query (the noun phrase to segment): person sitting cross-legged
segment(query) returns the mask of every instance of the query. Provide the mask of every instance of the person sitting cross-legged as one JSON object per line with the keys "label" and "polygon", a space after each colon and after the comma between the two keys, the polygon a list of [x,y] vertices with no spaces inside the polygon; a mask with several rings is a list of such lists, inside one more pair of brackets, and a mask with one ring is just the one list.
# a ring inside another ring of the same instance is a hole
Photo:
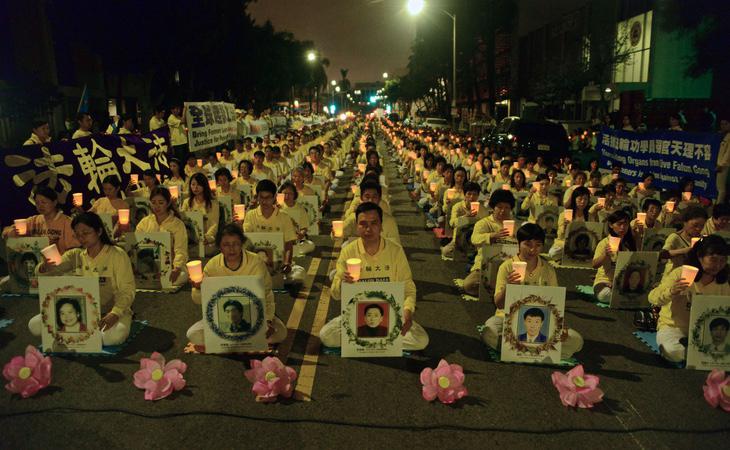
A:
{"label": "person sitting cross-legged", "polygon": [[[331,294],[333,298],[340,299],[341,295],[342,283],[351,283],[355,282],[347,269],[346,261],[351,258],[357,258],[362,261],[360,282],[367,282],[369,278],[380,281],[391,282],[403,282],[405,286],[405,296],[403,308],[403,349],[408,350],[421,350],[428,345],[429,338],[424,328],[413,320],[416,306],[416,288],[406,256],[402,247],[391,240],[382,237],[381,232],[383,212],[379,205],[367,202],[359,205],[356,210],[357,225],[359,238],[344,248],[342,250],[337,261],[337,270],[332,283]],[[319,336],[323,344],[328,347],[341,347],[341,316],[337,316],[322,327]]]}

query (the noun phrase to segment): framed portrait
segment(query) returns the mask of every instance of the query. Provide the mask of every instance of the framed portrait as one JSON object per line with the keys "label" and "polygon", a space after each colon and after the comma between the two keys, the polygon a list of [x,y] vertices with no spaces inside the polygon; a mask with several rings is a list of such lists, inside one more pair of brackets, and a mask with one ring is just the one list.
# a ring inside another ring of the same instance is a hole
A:
{"label": "framed portrait", "polygon": [[360,282],[356,283],[342,283],[341,357],[385,357],[402,356],[402,311],[404,299],[404,284],[400,282]]}
{"label": "framed portrait", "polygon": [[648,294],[655,284],[655,279],[659,258],[659,252],[632,252],[620,251],[617,256],[616,265],[614,273],[612,294],[610,304],[610,308],[627,309],[649,308]]}
{"label": "framed portrait", "polygon": [[283,232],[252,232],[246,234],[247,241],[245,244],[246,249],[258,254],[267,261],[272,261],[275,268],[283,260],[284,246]]}
{"label": "framed portrait", "polygon": [[499,267],[502,263],[513,256],[517,255],[519,248],[517,244],[484,244],[482,247],[482,254],[481,281],[479,291],[479,297],[480,301],[488,301],[493,294],[496,284],[496,279]]}
{"label": "framed portrait", "polygon": [[659,229],[646,229],[642,240],[641,247],[642,251],[649,252],[661,252],[664,243],[671,234],[676,232],[676,230],[672,228],[663,228]]}
{"label": "framed portrait", "polygon": [[574,221],[569,223],[566,229],[566,240],[561,265],[569,267],[592,267],[592,262],[594,251],[599,241],[603,238],[604,224],[597,222],[578,222]]}
{"label": "framed portrait", "polygon": [[125,249],[131,260],[137,289],[156,290],[170,289],[173,287],[170,278],[172,267],[172,254],[171,237],[169,232],[137,232],[133,233],[126,233],[125,242]]}
{"label": "framed portrait", "polygon": [[188,244],[189,260],[205,258],[205,245],[204,238],[205,234],[204,221],[204,213],[197,211],[187,211],[185,212],[181,212],[181,217],[186,229],[188,237]]}
{"label": "framed portrait", "polygon": [[514,213],[514,218],[522,221],[526,221],[529,217],[529,213],[530,213],[529,209],[525,210],[521,209],[522,202],[529,196],[530,192],[522,192],[518,192],[514,194],[515,202],[515,207],[513,211]]}
{"label": "framed portrait", "polygon": [[98,213],[98,215],[101,219],[108,236],[114,240],[114,229],[115,223],[114,219],[112,215],[107,213]]}
{"label": "framed portrait", "polygon": [[137,224],[145,217],[152,213],[149,199],[144,197],[129,197],[127,200],[131,202],[131,218],[130,218],[132,225],[136,228]]}
{"label": "framed portrait", "polygon": [[35,272],[36,266],[44,260],[40,250],[49,245],[49,237],[13,237],[6,240],[6,253],[8,273],[8,279],[5,288],[8,292],[16,294],[34,294],[38,293],[38,282]]}
{"label": "framed portrait", "polygon": [[239,184],[237,183],[239,192],[241,197],[242,204],[248,205],[252,198],[252,185],[245,183]]}
{"label": "framed portrait", "polygon": [[559,363],[561,358],[562,334],[565,327],[564,314],[566,289],[562,287],[534,286],[508,284],[506,289],[505,308],[505,317],[503,328],[501,351],[501,360],[515,362],[555,364]]}
{"label": "framed portrait", "polygon": [[218,201],[220,209],[220,216],[223,220],[223,223],[229,223],[232,221],[233,213],[233,208],[232,197],[228,195],[223,194],[215,196]]}
{"label": "framed portrait", "polygon": [[319,198],[315,195],[300,195],[296,201],[303,206],[307,213],[309,218],[308,230],[308,234],[312,236],[319,235],[319,222],[321,219],[321,214],[319,210],[320,206]]}
{"label": "framed portrait", "polygon": [[687,349],[687,362],[686,366],[688,369],[705,370],[719,369],[724,370],[730,370],[730,296],[702,295],[693,295],[691,306],[689,324],[689,333]]}
{"label": "framed portrait", "polygon": [[204,320],[204,330],[206,353],[221,353],[263,351],[269,350],[266,335],[267,330],[265,293],[262,278],[250,276],[226,276],[224,277],[205,277],[201,286],[202,311]]}
{"label": "framed portrait", "polygon": [[40,276],[39,281],[39,293],[42,328],[42,349],[47,352],[71,353],[100,353],[102,349],[102,339],[99,323],[101,317],[100,308],[99,281],[98,277],[58,276]]}
{"label": "framed portrait", "polygon": [[557,206],[544,206],[536,206],[535,211],[536,223],[545,231],[546,237],[545,248],[549,249],[557,236],[557,226],[561,208]]}

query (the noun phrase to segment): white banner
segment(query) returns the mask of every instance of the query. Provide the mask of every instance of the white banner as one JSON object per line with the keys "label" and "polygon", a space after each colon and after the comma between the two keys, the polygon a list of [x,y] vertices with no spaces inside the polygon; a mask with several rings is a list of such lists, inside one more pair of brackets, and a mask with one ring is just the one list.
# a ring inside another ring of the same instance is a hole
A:
{"label": "white banner", "polygon": [[235,108],[233,104],[221,102],[185,102],[187,123],[189,128],[188,137],[190,151],[193,152],[214,147],[225,143],[235,138],[237,134],[237,128]]}

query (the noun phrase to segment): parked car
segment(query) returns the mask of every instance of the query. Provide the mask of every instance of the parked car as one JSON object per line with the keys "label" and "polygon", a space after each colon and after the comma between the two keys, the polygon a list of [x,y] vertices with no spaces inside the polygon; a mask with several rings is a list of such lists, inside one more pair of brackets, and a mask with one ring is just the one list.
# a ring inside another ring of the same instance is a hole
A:
{"label": "parked car", "polygon": [[544,156],[548,159],[561,158],[570,154],[570,146],[567,134],[563,126],[558,123],[548,121],[526,120],[512,116],[504,118],[494,130],[485,139],[486,144],[501,151],[508,151],[514,156],[522,153],[529,157]]}
{"label": "parked car", "polygon": [[425,119],[421,126],[431,128],[437,130],[442,129],[446,129],[450,128],[450,123],[446,119],[430,117]]}

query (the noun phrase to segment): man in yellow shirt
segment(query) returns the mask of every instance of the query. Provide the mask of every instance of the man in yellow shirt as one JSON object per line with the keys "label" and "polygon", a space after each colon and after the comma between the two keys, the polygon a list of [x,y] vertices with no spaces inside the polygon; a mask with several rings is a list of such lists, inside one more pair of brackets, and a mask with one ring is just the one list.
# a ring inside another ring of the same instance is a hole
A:
{"label": "man in yellow shirt", "polygon": [[155,108],[154,113],[150,119],[149,124],[149,130],[154,131],[163,127],[168,124],[164,119],[164,115],[165,109],[159,106]]}
{"label": "man in yellow shirt", "polygon": [[[357,282],[378,281],[405,283],[405,296],[403,308],[403,348],[407,350],[421,350],[427,346],[429,339],[425,329],[413,320],[416,306],[416,288],[406,256],[401,246],[381,236],[382,208],[370,202],[360,204],[356,211],[358,233],[360,237],[354,242],[342,249],[338,258],[336,273],[332,282],[331,293],[333,298],[340,299],[342,282],[351,283],[355,282],[347,269],[346,260],[352,258],[361,258],[361,279]],[[330,347],[341,347],[341,316],[337,316],[322,327],[319,336],[324,345]]]}
{"label": "man in yellow shirt", "polygon": [[250,176],[259,181],[266,180],[275,181],[275,176],[272,170],[264,165],[265,156],[264,151],[258,150],[254,153],[253,162],[253,170]]}
{"label": "man in yellow shirt", "polygon": [[[382,193],[382,189],[380,185],[372,181],[365,181],[360,186],[360,204],[369,202],[379,206]],[[397,222],[393,216],[383,211],[382,230],[382,236],[400,244],[400,239]],[[356,238],[357,234],[356,215],[354,210],[346,215],[344,219],[343,234],[344,238]]]}
{"label": "man in yellow shirt", "polygon": [[35,120],[32,124],[32,132],[30,138],[25,141],[23,146],[38,145],[50,143],[51,140],[50,135],[50,129],[48,121],[44,120]]}
{"label": "man in yellow shirt", "polygon": [[90,114],[85,112],[81,112],[77,114],[77,119],[78,129],[72,134],[72,139],[77,139],[89,136],[93,133],[91,131],[93,124],[93,120]]}

